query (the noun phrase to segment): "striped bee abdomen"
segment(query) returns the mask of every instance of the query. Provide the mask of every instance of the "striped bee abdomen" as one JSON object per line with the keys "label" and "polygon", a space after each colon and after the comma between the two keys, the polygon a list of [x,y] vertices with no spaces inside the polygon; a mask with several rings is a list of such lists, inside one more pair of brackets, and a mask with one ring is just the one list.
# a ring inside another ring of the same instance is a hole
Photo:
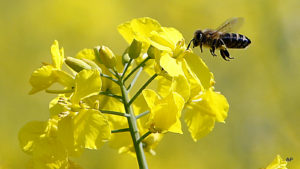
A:
{"label": "striped bee abdomen", "polygon": [[221,34],[221,38],[225,44],[227,48],[244,48],[248,46],[251,42],[250,39],[243,35],[235,33],[226,33],[222,35]]}

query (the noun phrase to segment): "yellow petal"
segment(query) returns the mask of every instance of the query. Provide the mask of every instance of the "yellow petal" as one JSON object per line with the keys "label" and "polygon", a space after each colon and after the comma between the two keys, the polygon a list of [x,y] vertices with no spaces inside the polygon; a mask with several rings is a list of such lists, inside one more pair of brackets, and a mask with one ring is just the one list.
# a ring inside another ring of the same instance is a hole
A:
{"label": "yellow petal", "polygon": [[142,18],[134,19],[128,22],[122,24],[118,26],[118,30],[119,32],[128,43],[131,43],[133,39],[144,42],[149,42],[149,37],[151,36],[151,32],[156,31],[161,31],[161,27],[159,23],[155,20],[151,18],[147,17]]}
{"label": "yellow petal", "polygon": [[190,96],[190,85],[188,81],[185,76],[181,75],[172,78],[172,80],[168,80],[168,79],[162,77],[157,79],[157,90],[160,95],[160,96],[165,97],[171,92],[175,92],[179,94],[184,98],[185,102],[187,102]]}
{"label": "yellow petal", "polygon": [[163,55],[162,55],[160,59],[160,66],[172,77],[182,75],[184,75],[184,73],[182,69],[182,63],[179,61],[173,58],[168,54],[167,53]]}
{"label": "yellow petal", "polygon": [[53,118],[57,117],[60,113],[66,112],[70,110],[69,106],[70,107],[71,106],[70,103],[67,102],[67,98],[66,98],[62,96],[59,96],[50,101],[49,105],[50,117]]}
{"label": "yellow petal", "polygon": [[101,82],[100,73],[98,70],[94,69],[92,70],[83,70],[76,75],[75,82],[75,91],[73,95],[71,97],[71,102],[74,104],[79,104],[79,101],[83,99],[92,95],[98,94],[100,92],[102,84]]}
{"label": "yellow petal", "polygon": [[196,75],[200,81],[203,87],[206,89],[210,88],[214,83],[214,79],[213,75],[209,70],[205,63],[203,62],[201,58],[193,53],[187,53],[186,57],[185,55],[185,60],[187,61],[188,65],[190,68]]}
{"label": "yellow petal", "polygon": [[226,120],[228,109],[229,109],[229,105],[225,97],[221,94],[217,92],[215,92],[211,89],[206,91],[205,92],[197,97],[193,98],[191,103],[190,104],[194,106],[195,110],[196,110],[202,113],[215,117],[216,121],[220,122],[224,122],[225,118]]}
{"label": "yellow petal", "polygon": [[55,120],[50,120],[46,121],[33,121],[28,123],[24,126],[23,126],[19,132],[19,139],[20,145],[23,151],[30,154],[35,151],[36,147],[36,145],[41,138],[45,138],[52,137],[54,136],[57,130],[57,121]]}
{"label": "yellow petal", "polygon": [[64,146],[62,145],[60,141],[55,138],[43,138],[39,140],[35,146],[35,150],[32,155],[33,159],[32,160],[32,168],[41,169],[47,169],[66,168],[68,165],[68,153]]}
{"label": "yellow petal", "polygon": [[95,54],[94,49],[88,49],[86,48],[82,50],[77,53],[75,58],[80,59],[86,59],[90,60],[95,61]]}
{"label": "yellow petal", "polygon": [[167,97],[160,99],[158,95],[153,90],[149,89],[143,91],[143,94],[150,110],[150,115],[148,120],[147,125],[151,131],[156,132],[164,132],[168,131],[176,133],[182,133],[180,119],[181,113],[184,103],[184,101],[182,97],[178,94],[174,92],[170,93]]}
{"label": "yellow petal", "polygon": [[54,67],[60,70],[62,67],[64,60],[64,52],[63,48],[59,49],[59,46],[58,41],[55,40],[52,46],[51,47],[51,51],[52,59]]}
{"label": "yellow petal", "polygon": [[53,70],[53,74],[56,78],[56,81],[62,85],[70,89],[74,86],[75,81],[73,77],[74,76],[72,76],[68,73],[64,71],[60,70]]}
{"label": "yellow petal", "polygon": [[83,109],[83,110],[79,112],[77,116],[74,119],[74,135],[75,143],[81,147],[82,146],[85,148],[93,149],[97,149],[101,147],[103,143],[109,140],[111,136],[111,130],[108,122],[104,115],[99,112],[100,111],[92,110],[87,110]]}
{"label": "yellow petal", "polygon": [[34,149],[34,145],[36,142],[41,136],[41,135],[45,134],[47,126],[48,125],[47,122],[38,121],[28,122],[25,126],[24,125],[21,129],[19,133],[19,139],[20,145],[23,151],[27,153],[32,153],[33,149]]}
{"label": "yellow petal", "polygon": [[185,101],[185,102],[188,101],[188,100],[190,96],[190,86],[188,81],[186,77],[182,75],[180,75],[178,76],[173,78],[172,87],[172,91],[177,93],[181,95]]}
{"label": "yellow petal", "polygon": [[53,73],[52,73],[55,68],[51,65],[45,65],[47,66],[42,66],[42,67],[38,69],[33,72],[30,78],[30,83],[33,88],[32,89],[29,93],[29,94],[33,94],[42,90],[44,90],[51,86],[56,80],[55,74],[54,76]]}
{"label": "yellow petal", "polygon": [[286,164],[287,166],[287,161],[283,160],[280,156],[281,155],[277,155],[276,157],[272,162],[272,163],[267,166],[266,169],[287,169]]}
{"label": "yellow petal", "polygon": [[215,121],[221,122],[225,122],[224,121],[227,116],[227,114],[229,107],[226,98],[222,95],[216,92],[212,91],[212,89],[209,90],[201,93],[195,97],[190,102],[186,104],[186,111],[185,120],[186,122],[193,139],[195,141],[208,134],[214,127]]}
{"label": "yellow petal", "polygon": [[205,136],[210,132],[211,132],[214,127],[215,122],[214,117],[204,114],[193,109],[193,107],[192,106],[185,109],[185,116],[184,118],[187,125],[189,131],[194,141],[196,141],[201,138]]}
{"label": "yellow petal", "polygon": [[101,147],[103,143],[110,139],[111,133],[110,127],[108,122],[104,115],[99,112],[99,111],[91,109],[87,110],[88,109],[82,109],[77,115],[64,117],[63,119],[59,121],[58,130],[58,134],[59,138],[63,141],[64,145],[72,152],[80,151],[80,148],[97,149]]}
{"label": "yellow petal", "polygon": [[185,76],[187,79],[189,83],[190,87],[190,98],[192,98],[199,94],[200,92],[204,90],[204,88],[201,83],[197,76],[196,75],[190,68],[187,64],[187,63],[184,59],[183,62],[183,68]]}
{"label": "yellow petal", "polygon": [[154,90],[149,89],[145,89],[144,91],[143,89],[143,93],[142,91],[144,97],[147,104],[150,109],[154,108],[160,99],[159,97]]}
{"label": "yellow petal", "polygon": [[156,32],[152,32],[152,35],[150,39],[151,39],[150,43],[157,48],[161,50],[164,50],[171,51],[175,50],[176,45],[178,42],[179,41],[183,39],[183,37],[181,33],[177,30],[174,28],[170,28],[164,27],[163,26],[162,31]]}

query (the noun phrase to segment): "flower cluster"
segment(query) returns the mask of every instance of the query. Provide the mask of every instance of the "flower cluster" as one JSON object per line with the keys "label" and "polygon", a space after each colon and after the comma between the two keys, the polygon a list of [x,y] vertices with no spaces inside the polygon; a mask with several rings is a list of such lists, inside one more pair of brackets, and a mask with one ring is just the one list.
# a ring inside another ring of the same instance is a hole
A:
{"label": "flower cluster", "polygon": [[[59,44],[56,40],[51,47],[52,63],[43,65],[32,73],[30,83],[32,87],[30,95],[41,91],[58,95],[49,104],[50,115],[48,121],[36,121],[27,123],[20,131],[19,138],[23,151],[31,155],[32,159],[30,164],[31,168],[76,168],[75,164],[69,160],[69,156],[79,156],[86,149],[98,149],[107,141],[112,148],[118,149],[120,153],[128,152],[137,156],[139,162],[144,160],[139,156],[145,151],[154,154],[154,149],[167,132],[182,133],[181,124],[181,118],[185,121],[193,140],[196,141],[211,132],[216,122],[222,122],[226,119],[229,106],[225,97],[214,89],[214,80],[213,75],[199,56],[195,55],[191,50],[187,50],[182,34],[174,28],[162,27],[157,21],[150,18],[138,18],[120,25],[118,29],[120,33],[129,44],[122,56],[116,55],[106,46],[95,47],[94,49],[83,49],[74,57],[65,57],[63,48],[59,48]],[[142,85],[136,88],[141,76],[150,78]],[[69,71],[62,70],[64,65]]]}

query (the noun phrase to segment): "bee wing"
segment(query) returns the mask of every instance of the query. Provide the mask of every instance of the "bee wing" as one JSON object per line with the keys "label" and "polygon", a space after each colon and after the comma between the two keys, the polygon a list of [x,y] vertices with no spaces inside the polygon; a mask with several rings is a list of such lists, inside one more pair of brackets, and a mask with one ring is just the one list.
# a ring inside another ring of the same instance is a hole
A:
{"label": "bee wing", "polygon": [[224,32],[222,33],[231,32],[236,32],[242,25],[244,21],[244,19],[239,17],[233,17],[235,18],[231,18],[227,20],[215,30],[218,32]]}

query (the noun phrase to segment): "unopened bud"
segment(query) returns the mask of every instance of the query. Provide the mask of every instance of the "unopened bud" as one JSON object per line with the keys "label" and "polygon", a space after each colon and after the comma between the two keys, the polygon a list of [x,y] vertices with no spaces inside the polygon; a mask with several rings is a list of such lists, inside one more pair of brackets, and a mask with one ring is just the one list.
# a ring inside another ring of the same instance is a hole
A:
{"label": "unopened bud", "polygon": [[133,40],[129,48],[129,49],[128,53],[130,58],[135,59],[138,57],[139,57],[140,54],[142,49],[142,42],[140,42],[135,39],[133,39]]}
{"label": "unopened bud", "polygon": [[102,71],[100,67],[93,61],[88,59],[83,58],[82,60],[88,64],[90,66],[91,66],[92,69],[95,69],[99,70],[100,73],[102,73]]}
{"label": "unopened bud", "polygon": [[122,57],[122,64],[124,65],[129,62],[130,58],[128,54],[129,53],[125,53]]}
{"label": "unopened bud", "polygon": [[65,61],[66,64],[73,70],[77,72],[79,72],[84,69],[91,69],[91,66],[87,64],[87,63],[80,59],[78,59],[71,57],[67,57]]}
{"label": "unopened bud", "polygon": [[148,57],[150,57],[152,59],[158,58],[161,54],[161,51],[155,47],[151,45],[148,49],[147,51]]}
{"label": "unopened bud", "polygon": [[100,50],[99,51],[99,57],[101,61],[101,63],[102,63],[108,68],[113,68],[115,67],[117,62],[116,58],[114,54],[109,48],[105,46],[101,46]]}

